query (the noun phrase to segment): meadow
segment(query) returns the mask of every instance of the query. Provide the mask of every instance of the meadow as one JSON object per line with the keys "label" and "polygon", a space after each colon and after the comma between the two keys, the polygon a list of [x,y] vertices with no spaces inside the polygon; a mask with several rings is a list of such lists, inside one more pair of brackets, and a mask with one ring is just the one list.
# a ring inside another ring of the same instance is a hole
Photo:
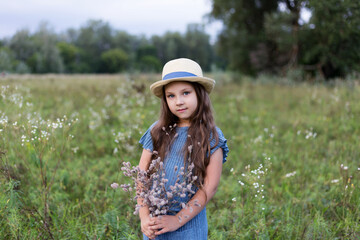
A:
{"label": "meadow", "polygon": [[[150,94],[149,85],[161,77],[156,74],[123,74],[119,75],[11,75],[0,78],[0,239],[141,239],[138,216],[133,215],[134,207],[131,193],[109,187],[113,183],[126,183],[130,181],[121,174],[122,162],[130,161],[134,166],[138,163],[141,151],[138,141],[147,128],[157,119],[160,100]],[[318,83],[297,83],[282,79],[268,81],[265,77],[256,80],[218,72],[212,75],[218,82],[211,96],[216,122],[228,140],[230,152],[224,167],[218,191],[207,207],[210,239],[360,239],[360,234],[360,123],[360,90],[359,81],[341,81],[330,84]]]}

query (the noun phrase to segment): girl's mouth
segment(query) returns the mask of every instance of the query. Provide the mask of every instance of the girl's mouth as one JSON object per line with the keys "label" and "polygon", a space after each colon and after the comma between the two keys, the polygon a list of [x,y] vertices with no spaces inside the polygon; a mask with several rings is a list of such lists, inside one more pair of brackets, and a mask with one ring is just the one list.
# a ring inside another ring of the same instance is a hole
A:
{"label": "girl's mouth", "polygon": [[178,109],[177,111],[181,113],[185,111],[187,109],[185,108],[183,109]]}

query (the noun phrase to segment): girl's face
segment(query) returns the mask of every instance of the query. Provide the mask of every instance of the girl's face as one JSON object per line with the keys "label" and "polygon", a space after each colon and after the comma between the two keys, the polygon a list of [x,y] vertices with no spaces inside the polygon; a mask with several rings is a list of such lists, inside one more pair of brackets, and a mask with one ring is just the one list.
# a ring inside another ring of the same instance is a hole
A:
{"label": "girl's face", "polygon": [[190,118],[197,108],[198,102],[196,93],[194,88],[191,83],[185,82],[173,82],[165,85],[165,97],[169,108],[171,112],[179,118],[179,127],[188,126],[190,125],[189,117]]}

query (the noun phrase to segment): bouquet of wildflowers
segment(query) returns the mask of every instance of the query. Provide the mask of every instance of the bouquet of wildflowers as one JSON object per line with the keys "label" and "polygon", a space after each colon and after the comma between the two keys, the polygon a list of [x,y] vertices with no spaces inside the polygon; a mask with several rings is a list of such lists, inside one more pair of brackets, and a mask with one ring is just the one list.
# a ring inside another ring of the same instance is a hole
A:
{"label": "bouquet of wildflowers", "polygon": [[[136,204],[135,210],[134,214],[138,214],[139,210],[142,206],[148,206],[150,211],[150,216],[153,217],[161,215],[166,215],[175,204],[180,204],[182,208],[187,208],[189,207],[192,212],[192,208],[188,203],[180,202],[177,199],[195,194],[194,188],[194,184],[197,179],[197,176],[193,176],[194,163],[185,164],[186,167],[181,167],[179,173],[176,178],[175,184],[167,187],[167,182],[164,165],[160,157],[159,157],[151,161],[150,167],[146,171],[142,170],[137,166],[133,166],[128,162],[124,162],[121,169],[124,175],[132,179],[132,184],[124,184],[120,185],[123,190],[131,192],[135,190],[136,193],[134,199],[137,203],[138,198],[143,199],[142,204]],[[194,204],[196,206],[201,206],[195,199]],[[178,168],[176,165],[174,171],[178,172]],[[158,154],[155,150],[153,153]],[[191,147],[189,147],[189,151],[191,151]]]}

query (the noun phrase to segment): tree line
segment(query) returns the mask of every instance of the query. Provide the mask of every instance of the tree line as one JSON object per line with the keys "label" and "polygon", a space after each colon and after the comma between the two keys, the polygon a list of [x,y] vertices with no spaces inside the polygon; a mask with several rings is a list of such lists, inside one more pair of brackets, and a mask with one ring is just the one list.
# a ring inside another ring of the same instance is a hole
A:
{"label": "tree line", "polygon": [[185,33],[173,32],[168,32],[161,36],[154,35],[148,38],[143,35],[138,36],[114,29],[110,24],[101,20],[89,20],[85,25],[78,29],[69,29],[60,34],[55,33],[46,22],[41,23],[37,31],[33,33],[26,29],[19,30],[10,39],[3,39],[0,43],[0,71],[20,73],[115,73],[123,71],[159,72],[165,63],[173,58],[186,57],[198,61],[203,67],[205,71],[209,71],[215,59],[214,51],[210,41],[210,36],[205,32],[203,24],[189,24]]}
{"label": "tree line", "polygon": [[[63,33],[58,34],[52,31],[48,24],[42,22],[37,31],[32,33],[25,29],[17,31],[11,38],[0,40],[0,71],[23,73],[113,73],[124,71],[159,72],[163,64],[174,58],[187,57],[198,61],[205,71],[216,69],[232,70],[251,75],[267,73],[284,75],[292,71],[299,71],[302,77],[320,75],[326,79],[345,76],[349,74],[360,72],[360,1],[346,0],[211,0],[212,10],[208,15],[209,19],[220,20],[223,24],[223,29],[214,44],[210,43],[210,36],[205,32],[203,24],[189,24],[185,33],[168,32],[161,36],[156,35],[149,37],[132,35],[124,31],[114,29],[109,23],[99,20],[90,20],[78,29],[69,29]],[[305,10],[311,15],[309,21],[304,21],[300,16]]]}

